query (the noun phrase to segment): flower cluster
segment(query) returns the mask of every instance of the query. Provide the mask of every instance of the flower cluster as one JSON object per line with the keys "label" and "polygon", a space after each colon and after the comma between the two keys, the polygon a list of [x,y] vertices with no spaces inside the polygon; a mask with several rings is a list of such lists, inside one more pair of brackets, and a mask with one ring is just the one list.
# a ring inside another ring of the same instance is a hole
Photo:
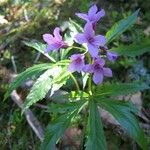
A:
{"label": "flower cluster", "polygon": [[[85,58],[86,52],[82,54],[73,54],[70,58],[71,62],[69,66],[68,65],[68,70],[72,73],[76,71],[80,73],[80,72],[91,73],[93,74],[93,80],[95,84],[100,84],[103,82],[103,78],[104,76],[108,77],[112,77],[112,72],[110,68],[108,68],[104,67],[105,63],[105,60],[101,57],[104,57],[104,53],[108,60],[112,61],[116,60],[117,56],[118,55],[114,52],[109,51],[106,45],[107,39],[102,35],[95,35],[96,27],[97,24],[100,19],[105,15],[105,11],[102,9],[99,11],[96,5],[93,5],[89,10],[87,14],[81,13],[76,13],[77,16],[82,19],[86,21],[86,23],[84,27],[83,33],[79,33],[74,37],[74,41],[79,44],[81,44],[86,47],[87,51],[90,55],[90,59],[92,60],[90,64],[85,64]],[[53,50],[57,50],[61,48],[65,48],[68,47],[67,43],[65,43],[65,42],[60,34],[60,27],[59,29],[58,27],[54,29],[54,36],[50,34],[44,34],[43,37],[44,40],[48,45],[45,51],[46,52],[52,51]]]}

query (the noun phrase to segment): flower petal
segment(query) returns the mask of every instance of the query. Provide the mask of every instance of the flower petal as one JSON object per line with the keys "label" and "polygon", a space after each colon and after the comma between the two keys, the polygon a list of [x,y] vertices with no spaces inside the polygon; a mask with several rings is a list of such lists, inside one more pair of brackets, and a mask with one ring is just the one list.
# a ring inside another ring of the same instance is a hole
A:
{"label": "flower petal", "polygon": [[117,59],[118,55],[116,52],[112,52],[107,50],[107,55],[106,53],[108,60],[113,61],[115,61]]}
{"label": "flower petal", "polygon": [[100,35],[98,35],[94,37],[94,42],[92,44],[99,46],[104,46],[106,44],[107,40],[104,36]]}
{"label": "flower petal", "polygon": [[87,44],[88,50],[90,54],[93,58],[96,57],[98,57],[98,47],[89,43]]}
{"label": "flower petal", "polygon": [[103,81],[103,74],[100,72],[95,72],[93,76],[93,80],[95,84],[101,84]]}
{"label": "flower petal", "polygon": [[91,19],[92,16],[96,14],[97,10],[98,10],[96,5],[94,5],[89,9],[88,14],[88,15]]}
{"label": "flower petal", "polygon": [[58,27],[57,26],[54,30],[54,35],[56,39],[61,41],[62,40],[62,36],[60,34],[60,28]]}
{"label": "flower petal", "polygon": [[81,13],[76,13],[75,15],[84,20],[88,21],[88,17],[87,14]]}
{"label": "flower petal", "polygon": [[47,44],[51,44],[54,43],[55,39],[54,38],[51,34],[45,34],[43,35],[43,39],[46,43],[47,41]]}
{"label": "flower petal", "polygon": [[77,43],[82,44],[87,42],[87,40],[84,34],[80,33],[78,34],[74,37],[74,38]]}
{"label": "flower petal", "polygon": [[111,77],[112,77],[112,70],[109,68],[103,68],[103,70],[104,76]]}
{"label": "flower petal", "polygon": [[84,34],[86,38],[93,37],[94,36],[94,32],[92,23],[90,22],[86,23],[86,24],[84,28]]}
{"label": "flower petal", "polygon": [[56,50],[57,51],[60,47],[60,45],[56,44],[50,44],[52,45],[48,45],[44,52],[47,53],[51,51]]}
{"label": "flower petal", "polygon": [[105,64],[105,60],[98,57],[97,56],[94,60],[94,64],[98,63],[98,65],[99,63],[102,68]]}
{"label": "flower petal", "polygon": [[97,22],[100,18],[101,18],[105,16],[105,12],[103,8],[102,10],[101,10],[96,14],[96,18],[95,18]]}
{"label": "flower petal", "polygon": [[73,63],[69,63],[71,64],[68,66],[68,71],[72,73],[76,71],[77,66]]}
{"label": "flower petal", "polygon": [[87,64],[89,65],[85,65],[83,68],[83,71],[87,73],[93,73],[93,66],[91,64]]}

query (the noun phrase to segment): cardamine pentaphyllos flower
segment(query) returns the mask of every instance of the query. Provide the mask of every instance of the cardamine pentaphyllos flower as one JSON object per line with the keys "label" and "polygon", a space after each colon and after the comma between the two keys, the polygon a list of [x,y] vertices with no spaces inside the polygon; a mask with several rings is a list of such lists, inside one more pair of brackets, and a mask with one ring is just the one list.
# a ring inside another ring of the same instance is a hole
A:
{"label": "cardamine pentaphyllos flower", "polygon": [[108,59],[108,60],[113,61],[114,61],[118,58],[118,54],[115,52],[114,52],[107,50],[106,55]]}
{"label": "cardamine pentaphyllos flower", "polygon": [[89,9],[88,14],[82,13],[76,13],[77,16],[82,19],[88,21],[86,22],[91,22],[94,26],[100,19],[101,18],[105,15],[105,12],[102,8],[99,12],[97,7],[98,6],[94,5]]}
{"label": "cardamine pentaphyllos flower", "polygon": [[112,72],[110,68],[106,68],[104,67],[105,63],[105,61],[103,59],[99,58],[95,58],[94,61],[94,63],[92,64],[85,65],[84,69],[83,67],[84,72],[93,73],[93,80],[95,84],[101,84],[103,81],[104,76],[108,77],[112,77]]}
{"label": "cardamine pentaphyllos flower", "polygon": [[98,57],[99,47],[100,46],[104,46],[107,40],[106,39],[104,36],[100,35],[95,36],[95,32],[94,31],[91,23],[87,23],[84,28],[84,32],[83,33],[79,33],[75,36],[75,40],[77,43],[82,44],[86,43],[87,47],[89,52],[92,57]]}
{"label": "cardamine pentaphyllos flower", "polygon": [[54,33],[54,37],[52,34],[44,34],[43,37],[44,40],[48,45],[45,51],[46,53],[50,51],[56,50],[56,51],[60,49],[61,48],[66,48],[68,46],[63,40],[61,35],[60,34],[60,28],[58,27],[57,26],[54,30],[53,35]]}
{"label": "cardamine pentaphyllos flower", "polygon": [[68,70],[71,72],[76,72],[74,71],[81,72],[84,66],[85,66],[84,59],[84,55],[80,54],[75,54],[70,57],[71,61],[70,65],[68,66]]}
{"label": "cardamine pentaphyllos flower", "polygon": [[114,61],[118,58],[118,54],[116,52],[108,50],[108,47],[106,46],[101,47],[100,45],[100,48],[106,55],[108,59],[108,60],[113,61]]}

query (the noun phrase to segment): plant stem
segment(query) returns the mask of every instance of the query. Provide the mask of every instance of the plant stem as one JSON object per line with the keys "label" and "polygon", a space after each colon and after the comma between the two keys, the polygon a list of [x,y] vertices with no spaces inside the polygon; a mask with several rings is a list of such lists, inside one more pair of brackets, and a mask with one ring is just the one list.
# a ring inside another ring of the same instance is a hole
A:
{"label": "plant stem", "polygon": [[84,51],[86,51],[86,49],[81,47],[73,46],[70,47],[77,49]]}
{"label": "plant stem", "polygon": [[[91,96],[92,94],[92,79],[91,75],[89,75],[88,84],[88,91]],[[92,62],[91,56],[88,54],[87,53],[87,58],[89,63],[91,64]]]}
{"label": "plant stem", "polygon": [[79,85],[75,77],[74,77],[72,73],[70,73],[70,75],[74,82],[76,86],[78,93],[80,90]]}

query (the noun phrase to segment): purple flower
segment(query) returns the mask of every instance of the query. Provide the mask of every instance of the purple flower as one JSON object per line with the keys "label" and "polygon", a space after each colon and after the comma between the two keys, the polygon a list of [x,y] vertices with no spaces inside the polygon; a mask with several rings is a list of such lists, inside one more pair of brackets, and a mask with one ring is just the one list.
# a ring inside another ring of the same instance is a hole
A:
{"label": "purple flower", "polygon": [[106,68],[104,67],[105,63],[105,61],[103,59],[97,58],[95,59],[93,64],[85,65],[84,69],[83,69],[84,71],[89,73],[93,73],[93,80],[95,84],[101,84],[103,82],[103,78],[104,76],[108,77],[112,77],[112,72],[110,68]]}
{"label": "purple flower", "polygon": [[48,45],[45,51],[46,53],[53,50],[58,50],[58,49],[67,47],[67,45],[63,40],[61,35],[60,34],[60,29],[61,28],[57,27],[54,29],[54,33],[53,31],[54,36],[50,34],[44,34],[43,37],[44,40]]}
{"label": "purple flower", "polygon": [[107,50],[107,54],[106,54],[108,59],[111,61],[115,61],[116,60],[118,56],[116,52],[114,52]]}
{"label": "purple flower", "polygon": [[84,28],[84,32],[82,33],[77,34],[75,37],[75,41],[80,44],[86,43],[87,45],[88,50],[91,56],[93,57],[97,57],[98,55],[98,50],[99,46],[104,46],[106,42],[106,38],[104,36],[100,35],[95,36],[94,34],[96,33],[94,31],[91,23],[87,23]]}
{"label": "purple flower", "polygon": [[80,54],[75,54],[70,57],[71,61],[70,65],[68,66],[68,70],[71,72],[76,72],[74,71],[81,72],[84,66],[85,66],[84,61],[84,55]]}
{"label": "purple flower", "polygon": [[94,5],[89,9],[88,14],[80,13],[76,13],[77,16],[82,19],[88,21],[86,22],[91,22],[92,24],[96,24],[99,20],[101,18],[105,15],[105,11],[103,9],[99,11],[98,10],[98,9],[96,5]]}

